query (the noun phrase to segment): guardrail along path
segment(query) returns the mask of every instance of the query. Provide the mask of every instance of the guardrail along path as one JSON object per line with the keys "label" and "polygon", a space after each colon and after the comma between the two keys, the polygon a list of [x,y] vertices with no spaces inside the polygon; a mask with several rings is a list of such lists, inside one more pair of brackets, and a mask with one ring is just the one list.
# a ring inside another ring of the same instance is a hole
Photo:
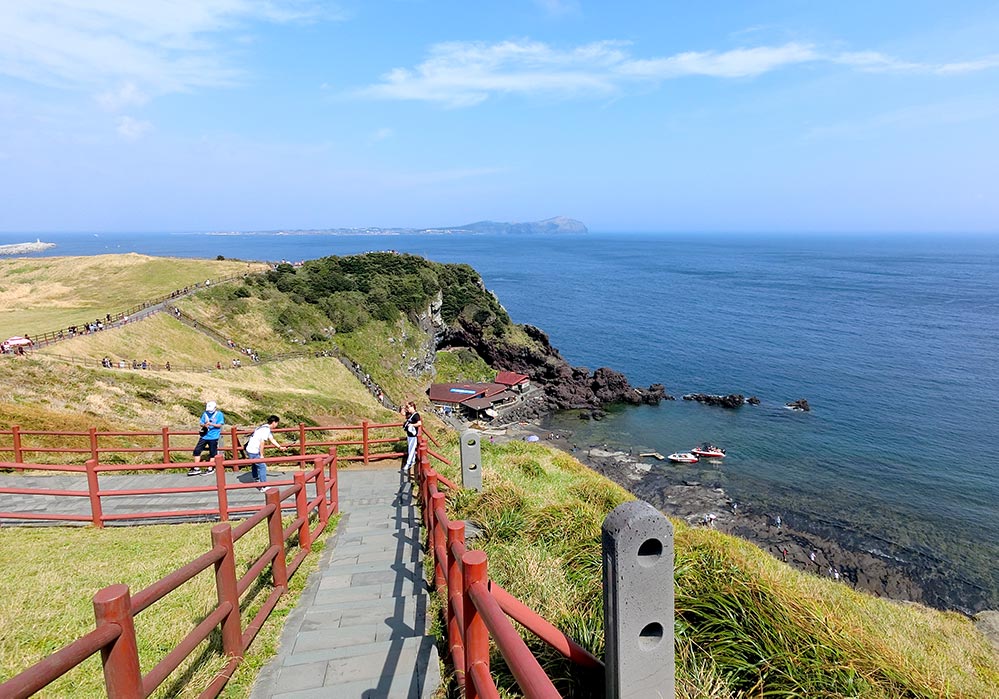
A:
{"label": "guardrail along path", "polygon": [[336,533],[322,554],[319,570],[309,577],[308,586],[286,622],[278,654],[261,672],[251,695],[252,699],[302,699],[332,697],[374,699],[429,699],[440,684],[439,665],[435,639],[427,633],[428,594],[423,572],[420,539],[420,517],[409,480],[395,469],[359,470],[341,470],[339,480],[342,518]]}

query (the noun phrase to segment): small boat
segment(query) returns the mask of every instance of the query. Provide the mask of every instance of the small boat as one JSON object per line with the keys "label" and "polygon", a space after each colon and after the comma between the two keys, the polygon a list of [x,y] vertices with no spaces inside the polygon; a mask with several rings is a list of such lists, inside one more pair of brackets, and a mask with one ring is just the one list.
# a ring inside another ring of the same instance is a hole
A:
{"label": "small boat", "polygon": [[672,462],[679,463],[696,463],[698,460],[698,456],[689,452],[681,452],[668,455],[667,459]]}
{"label": "small boat", "polygon": [[726,450],[708,443],[703,443],[690,450],[691,453],[701,458],[718,459],[724,458],[726,455]]}

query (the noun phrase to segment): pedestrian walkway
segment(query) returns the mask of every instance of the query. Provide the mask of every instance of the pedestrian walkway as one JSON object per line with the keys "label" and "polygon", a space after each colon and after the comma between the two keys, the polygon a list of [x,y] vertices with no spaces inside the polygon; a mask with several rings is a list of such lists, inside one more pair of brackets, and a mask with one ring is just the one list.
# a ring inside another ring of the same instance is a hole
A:
{"label": "pedestrian walkway", "polygon": [[394,469],[341,470],[339,474],[341,521],[322,554],[318,570],[311,575],[302,596],[286,622],[277,656],[260,672],[250,699],[311,699],[315,698],[360,699],[429,699],[440,685],[439,663],[435,639],[427,634],[428,593],[423,573],[419,513],[409,480]]}
{"label": "pedestrian walkway", "polygon": [[[186,476],[184,468],[176,471],[122,475],[102,473],[99,481],[102,491],[123,491],[150,488],[202,488],[202,492],[116,495],[105,494],[101,499],[104,515],[113,515],[158,511],[209,510],[217,507],[216,475],[205,473],[194,476]],[[49,513],[63,515],[76,515],[86,519],[81,524],[89,524],[91,505],[88,497],[0,493],[0,511],[15,513]],[[0,473],[0,488],[28,488],[87,491],[87,479],[85,475],[25,475],[10,473]],[[227,496],[229,507],[261,507],[264,503],[264,496],[254,486],[228,491]],[[237,472],[226,471],[226,481],[231,484],[255,484],[248,469]],[[215,519],[184,516],[157,518],[156,523]],[[35,520],[4,519],[3,525],[33,525],[44,524]],[[285,481],[291,479],[291,474],[272,471],[269,475],[272,480]],[[149,520],[123,519],[106,525],[130,525]],[[65,525],[66,522],[47,521],[46,525]],[[314,488],[310,486],[310,496],[314,495]],[[246,516],[233,513],[233,517]]]}

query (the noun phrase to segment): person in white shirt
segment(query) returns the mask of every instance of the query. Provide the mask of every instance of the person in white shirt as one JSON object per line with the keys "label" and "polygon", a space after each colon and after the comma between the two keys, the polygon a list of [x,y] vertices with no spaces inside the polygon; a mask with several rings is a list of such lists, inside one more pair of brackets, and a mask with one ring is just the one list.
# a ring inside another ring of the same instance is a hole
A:
{"label": "person in white shirt", "polygon": [[[247,459],[261,459],[264,447],[267,441],[285,452],[287,448],[279,443],[273,438],[272,430],[279,422],[279,417],[275,415],[269,415],[266,423],[256,428],[247,442],[245,447]],[[255,481],[265,483],[267,479],[266,463],[262,460],[253,462],[251,469],[251,473]]]}

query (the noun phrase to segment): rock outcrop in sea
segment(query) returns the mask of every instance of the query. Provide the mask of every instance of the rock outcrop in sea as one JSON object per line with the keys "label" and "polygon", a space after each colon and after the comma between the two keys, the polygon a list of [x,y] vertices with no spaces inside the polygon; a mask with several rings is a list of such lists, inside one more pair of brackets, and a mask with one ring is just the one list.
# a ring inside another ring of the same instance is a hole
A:
{"label": "rock outcrop in sea", "polygon": [[683,400],[688,401],[695,401],[707,405],[718,406],[732,409],[741,407],[746,401],[742,394],[717,395],[700,393],[686,394],[682,396]]}
{"label": "rock outcrop in sea", "polygon": [[463,317],[442,336],[439,347],[468,347],[474,349],[485,362],[497,369],[517,372],[529,376],[532,382],[543,387],[546,403],[537,410],[581,409],[590,410],[612,403],[646,404],[655,405],[668,397],[663,384],[655,384],[646,388],[632,387],[623,374],[607,367],[602,367],[591,373],[588,368],[571,366],[551,344],[546,333],[539,328],[529,325],[521,326],[531,343],[514,342],[487,333],[484,327],[471,318]]}

